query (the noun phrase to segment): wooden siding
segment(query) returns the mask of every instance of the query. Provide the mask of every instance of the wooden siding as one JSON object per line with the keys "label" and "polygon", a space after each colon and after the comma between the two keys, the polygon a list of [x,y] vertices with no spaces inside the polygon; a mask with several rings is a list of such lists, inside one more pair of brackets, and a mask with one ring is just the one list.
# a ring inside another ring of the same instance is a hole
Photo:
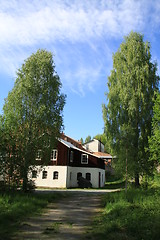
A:
{"label": "wooden siding", "polygon": [[69,154],[70,157],[70,152],[73,151],[74,153],[73,162],[70,162],[69,160],[69,166],[76,167],[82,167],[97,168],[105,169],[105,165],[104,160],[101,159],[96,157],[95,155],[95,157],[92,155],[88,154],[88,164],[82,164],[81,161],[81,155],[84,153],[82,152],[74,149],[70,149]]}
{"label": "wooden siding", "polygon": [[58,150],[57,157],[57,161],[50,161],[49,166],[55,166],[53,165],[62,166],[67,166],[68,164],[68,150],[69,150],[67,146],[66,146],[60,142],[58,142],[57,149]]}
{"label": "wooden siding", "polygon": [[[49,166],[63,166],[80,167],[97,168],[105,169],[105,165],[104,160],[101,159],[95,156],[88,154],[88,164],[82,164],[81,161],[81,155],[83,154],[87,154],[87,152],[85,153],[80,150],[69,148],[67,146],[60,142],[58,142],[57,148],[58,152],[57,159],[56,161],[50,161],[48,165]],[[73,162],[70,162],[70,156],[72,150],[73,152]],[[42,163],[41,161],[37,161],[38,164]]]}

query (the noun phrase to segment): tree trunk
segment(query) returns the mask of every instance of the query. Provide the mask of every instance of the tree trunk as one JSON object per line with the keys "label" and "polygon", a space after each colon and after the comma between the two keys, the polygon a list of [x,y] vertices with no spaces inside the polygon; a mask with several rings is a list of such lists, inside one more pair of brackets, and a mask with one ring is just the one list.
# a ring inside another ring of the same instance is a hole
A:
{"label": "tree trunk", "polygon": [[24,157],[24,164],[22,172],[23,170],[23,186],[22,187],[24,192],[27,192],[28,178],[28,173],[26,165],[26,160]]}
{"label": "tree trunk", "polygon": [[137,189],[140,185],[139,180],[139,174],[135,174],[135,186]]}
{"label": "tree trunk", "polygon": [[125,187],[125,191],[127,194],[127,190],[128,180],[127,172],[127,168],[128,154],[128,149],[126,147],[126,176]]}
{"label": "tree trunk", "polygon": [[27,185],[28,181],[27,176],[28,175],[24,174],[23,179],[23,191],[26,192],[27,192]]}

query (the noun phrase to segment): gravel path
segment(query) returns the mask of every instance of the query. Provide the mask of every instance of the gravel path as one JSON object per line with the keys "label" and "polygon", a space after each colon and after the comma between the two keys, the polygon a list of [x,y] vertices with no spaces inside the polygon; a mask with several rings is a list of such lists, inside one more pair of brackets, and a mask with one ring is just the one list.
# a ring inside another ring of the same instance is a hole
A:
{"label": "gravel path", "polygon": [[68,197],[60,200],[58,203],[49,204],[47,208],[44,213],[40,216],[29,218],[25,222],[21,223],[20,229],[17,235],[13,238],[14,240],[33,239],[52,239],[57,240],[87,239],[87,233],[89,230],[92,223],[93,217],[97,215],[101,210],[101,193],[91,193],[77,192],[79,193],[74,193]]}

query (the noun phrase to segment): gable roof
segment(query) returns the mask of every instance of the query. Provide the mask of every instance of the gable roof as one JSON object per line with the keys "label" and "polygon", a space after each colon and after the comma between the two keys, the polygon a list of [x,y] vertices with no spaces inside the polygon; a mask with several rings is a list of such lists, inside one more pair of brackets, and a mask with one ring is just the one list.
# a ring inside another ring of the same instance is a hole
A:
{"label": "gable roof", "polygon": [[[82,152],[86,154],[88,154],[92,156],[96,157],[100,159],[112,159],[112,156],[110,154],[102,152],[92,152],[88,150],[86,150],[83,146],[86,144],[82,144],[84,145],[82,146],[81,142],[78,141],[73,139],[72,138],[68,136],[63,133],[62,133],[60,138],[58,140],[63,144],[69,148],[71,148]],[[99,143],[103,144],[100,140],[94,139],[93,139],[88,142],[89,143],[95,141],[95,140],[101,142]]]}
{"label": "gable roof", "polygon": [[103,158],[95,154],[88,151],[82,147],[83,148],[79,148],[74,145],[73,144],[69,142],[59,138],[58,141],[60,142],[69,148],[77,150],[85,154],[87,154],[101,159]]}
{"label": "gable roof", "polygon": [[82,145],[80,141],[75,140],[72,138],[66,135],[62,132],[62,133],[60,138],[65,141],[70,143],[76,147],[82,149],[83,151],[84,147],[83,149]]}
{"label": "gable roof", "polygon": [[112,159],[112,156],[110,154],[101,152],[93,152],[93,154],[101,158],[106,159]]}

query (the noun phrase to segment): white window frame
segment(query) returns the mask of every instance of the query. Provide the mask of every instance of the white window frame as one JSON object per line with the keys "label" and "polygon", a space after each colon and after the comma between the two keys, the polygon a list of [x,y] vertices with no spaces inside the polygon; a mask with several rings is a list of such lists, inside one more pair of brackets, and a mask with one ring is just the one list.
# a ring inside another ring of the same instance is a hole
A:
{"label": "white window frame", "polygon": [[88,154],[81,154],[81,164],[88,164]]}
{"label": "white window frame", "polygon": [[42,152],[43,151],[39,149],[36,154],[36,160],[39,161],[40,161],[42,157],[41,158]]}
{"label": "white window frame", "polygon": [[51,152],[51,161],[57,161],[58,150],[57,149],[53,149]]}

